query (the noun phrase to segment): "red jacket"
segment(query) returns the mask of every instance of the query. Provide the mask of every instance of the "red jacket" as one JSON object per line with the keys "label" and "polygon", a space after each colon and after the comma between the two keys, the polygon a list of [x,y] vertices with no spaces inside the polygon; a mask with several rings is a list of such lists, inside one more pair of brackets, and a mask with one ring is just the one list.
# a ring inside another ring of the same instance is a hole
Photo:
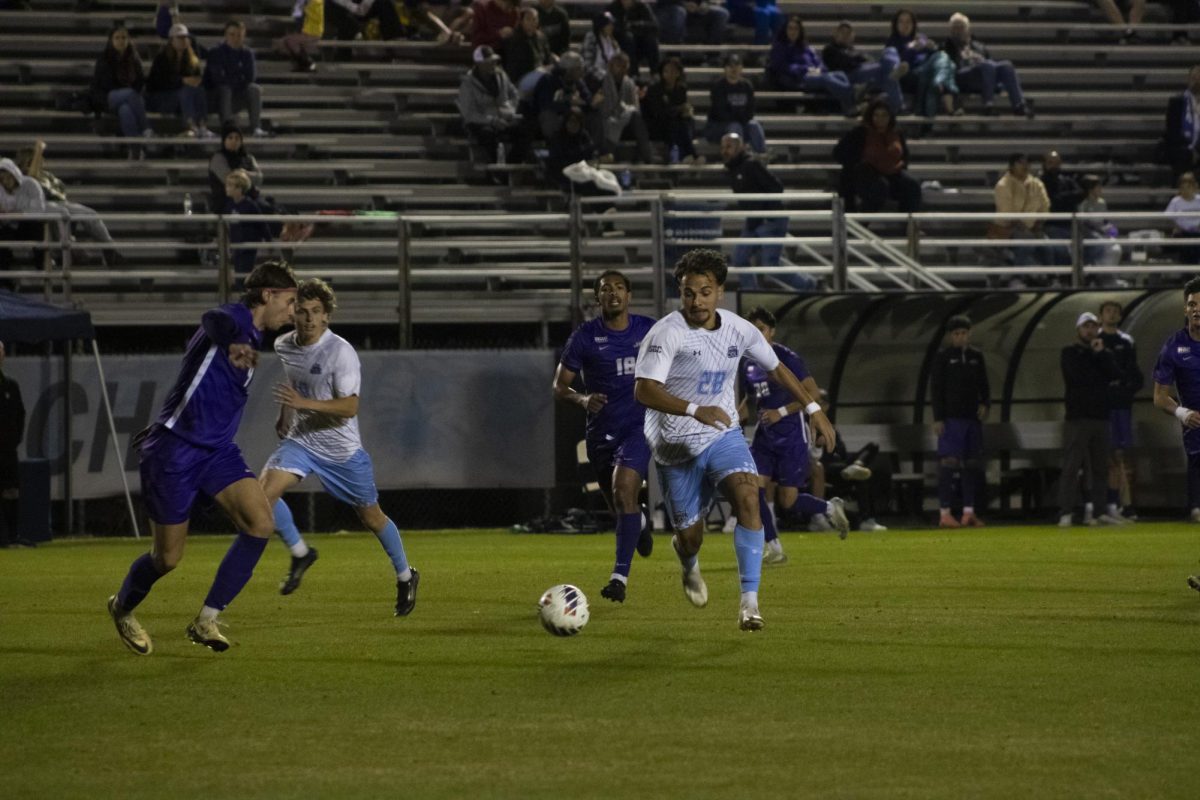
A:
{"label": "red jacket", "polygon": [[492,0],[483,0],[472,5],[473,17],[472,47],[487,45],[498,49],[502,41],[500,30],[506,27],[516,30],[519,20],[519,13],[514,3],[505,8]]}

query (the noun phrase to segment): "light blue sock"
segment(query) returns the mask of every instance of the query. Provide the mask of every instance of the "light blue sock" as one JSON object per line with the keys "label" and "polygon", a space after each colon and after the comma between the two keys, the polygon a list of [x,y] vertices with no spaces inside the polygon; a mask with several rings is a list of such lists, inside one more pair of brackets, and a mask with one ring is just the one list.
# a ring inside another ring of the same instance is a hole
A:
{"label": "light blue sock", "polygon": [[388,555],[398,576],[402,576],[410,569],[408,564],[398,528],[391,519],[387,517],[387,523],[382,531],[375,533]]}
{"label": "light blue sock", "polygon": [[291,549],[302,544],[302,538],[295,523],[289,507],[281,497],[275,503],[273,508],[275,529],[285,544]]}
{"label": "light blue sock", "polygon": [[762,558],[765,538],[764,529],[751,530],[740,525],[735,526],[734,535],[735,552],[738,564],[742,592],[757,592],[759,588],[762,566]]}

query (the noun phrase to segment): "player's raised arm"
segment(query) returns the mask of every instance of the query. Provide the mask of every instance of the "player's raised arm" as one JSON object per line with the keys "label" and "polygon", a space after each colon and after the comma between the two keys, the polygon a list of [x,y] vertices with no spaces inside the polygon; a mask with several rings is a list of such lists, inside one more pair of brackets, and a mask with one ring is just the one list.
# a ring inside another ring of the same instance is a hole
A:
{"label": "player's raised arm", "polygon": [[836,444],[836,431],[816,399],[786,365],[779,363],[777,367],[768,373],[772,379],[784,386],[803,406],[806,414],[808,414],[817,432],[825,442],[827,450]]}

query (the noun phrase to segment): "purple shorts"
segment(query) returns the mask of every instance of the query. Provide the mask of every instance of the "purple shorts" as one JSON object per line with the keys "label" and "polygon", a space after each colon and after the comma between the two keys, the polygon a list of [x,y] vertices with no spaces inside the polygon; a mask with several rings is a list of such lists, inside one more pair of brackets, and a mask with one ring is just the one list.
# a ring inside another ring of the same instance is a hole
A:
{"label": "purple shorts", "polygon": [[1128,450],[1133,448],[1132,409],[1110,409],[1110,449],[1115,450]]}
{"label": "purple shorts", "polygon": [[232,442],[215,449],[196,446],[162,428],[157,428],[141,445],[140,471],[143,497],[150,519],[162,525],[178,524],[188,520],[198,492],[213,497],[232,484],[245,478],[255,479],[255,475],[247,466],[239,448]]}
{"label": "purple shorts", "polygon": [[982,423],[977,419],[955,418],[946,418],[944,422],[944,432],[938,439],[938,448],[937,453],[940,458],[957,458],[961,460],[977,459],[981,457],[983,452],[982,437]]}
{"label": "purple shorts", "polygon": [[756,436],[750,448],[759,475],[770,479],[782,486],[800,488],[808,484],[811,472],[811,460],[808,443],[800,436],[782,446],[765,444]]}
{"label": "purple shorts", "polygon": [[601,485],[610,486],[613,470],[617,467],[625,467],[635,471],[644,478],[647,474],[651,454],[641,427],[619,434],[587,439],[586,446],[589,463],[592,464]]}

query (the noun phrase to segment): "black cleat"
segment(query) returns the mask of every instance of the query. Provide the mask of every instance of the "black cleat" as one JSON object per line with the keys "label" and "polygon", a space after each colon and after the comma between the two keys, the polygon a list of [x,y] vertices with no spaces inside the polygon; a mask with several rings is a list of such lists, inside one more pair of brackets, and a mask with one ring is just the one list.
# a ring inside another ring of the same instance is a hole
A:
{"label": "black cleat", "polygon": [[626,583],[614,578],[601,590],[601,596],[611,601],[618,603],[623,603],[626,597]]}
{"label": "black cleat", "polygon": [[280,595],[289,595],[299,587],[303,576],[307,570],[318,558],[318,551],[314,548],[310,548],[307,554],[302,557],[292,556],[289,573],[280,586]]}
{"label": "black cleat", "polygon": [[1187,577],[1187,582],[1188,586],[1197,591],[1200,591],[1200,575],[1195,575]]}
{"label": "black cleat", "polygon": [[395,616],[408,616],[413,610],[416,603],[416,597],[419,580],[419,573],[414,567],[411,571],[411,578],[407,581],[397,581],[397,600],[395,610]]}
{"label": "black cleat", "polygon": [[636,552],[643,557],[648,557],[652,554],[654,544],[653,535],[650,529],[647,528],[642,530],[636,546]]}

